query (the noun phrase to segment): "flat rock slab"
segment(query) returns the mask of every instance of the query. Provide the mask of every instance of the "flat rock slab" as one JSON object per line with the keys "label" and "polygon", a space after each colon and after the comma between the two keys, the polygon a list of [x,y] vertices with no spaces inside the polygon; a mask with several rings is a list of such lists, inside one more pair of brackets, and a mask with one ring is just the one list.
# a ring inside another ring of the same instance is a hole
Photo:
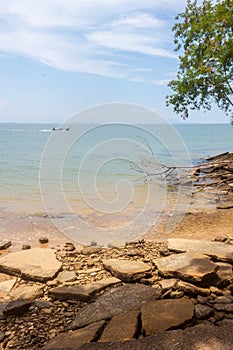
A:
{"label": "flat rock slab", "polygon": [[218,277],[218,281],[216,285],[221,288],[224,287],[229,284],[233,282],[233,274],[232,265],[227,263],[219,262],[216,263],[216,264],[219,268],[217,272]]}
{"label": "flat rock slab", "polygon": [[99,341],[102,342],[113,342],[129,340],[134,339],[136,335],[138,328],[140,311],[128,311],[128,312],[121,314],[118,315],[112,318],[107,326],[104,330],[104,331]]}
{"label": "flat rock slab", "polygon": [[43,295],[43,289],[41,286],[35,285],[30,285],[26,284],[24,285],[20,285],[12,289],[9,295],[11,298],[16,299],[21,298],[19,299],[33,300],[38,298]]}
{"label": "flat rock slab", "polygon": [[126,260],[118,259],[110,259],[106,260],[103,260],[103,265],[105,269],[109,271],[115,276],[126,282],[133,282],[147,276],[151,269],[151,266],[142,262]]}
{"label": "flat rock slab", "polygon": [[198,240],[180,239],[170,238],[172,239],[168,239],[168,249],[172,251],[179,252],[185,252],[189,251],[194,252],[200,252],[204,254],[212,257],[220,261],[224,261],[228,262],[233,263],[233,245],[223,243],[219,242],[206,241]]}
{"label": "flat rock slab", "polygon": [[146,335],[152,335],[159,332],[167,330],[173,327],[177,327],[183,324],[188,321],[192,320],[194,313],[194,306],[191,300],[187,299],[171,299],[167,300],[159,300],[148,302],[143,304],[141,309],[142,327]]}
{"label": "flat rock slab", "polygon": [[78,348],[78,350],[211,350],[232,350],[233,338],[233,323],[227,323],[220,326],[204,325],[206,324],[186,328],[184,331],[180,330],[165,331],[152,336],[147,337],[143,339],[123,342],[111,343],[92,343],[83,345]]}
{"label": "flat rock slab", "polygon": [[57,260],[54,250],[50,249],[36,248],[32,249],[18,252],[11,253],[1,258],[0,259],[0,272],[2,272],[22,277],[28,279],[42,282],[53,279],[57,274],[61,268],[62,264]]}
{"label": "flat rock slab", "polygon": [[104,294],[98,297],[94,303],[85,306],[78,311],[77,316],[70,326],[73,329],[80,328],[89,324],[96,322],[100,320],[104,320],[110,319],[115,316],[130,310],[140,310],[142,303],[148,301],[152,299],[158,299],[161,292],[154,288],[139,284],[135,285],[126,285],[114,288],[108,291]]}
{"label": "flat rock slab", "polygon": [[11,290],[14,286],[16,282],[16,278],[12,279],[0,282],[0,293],[3,293],[7,295]]}
{"label": "flat rock slab", "polygon": [[62,333],[57,336],[53,339],[48,342],[43,348],[44,349],[76,349],[83,344],[88,343],[94,340],[103,327],[105,322],[104,321],[100,321],[100,322],[87,326],[87,327],[66,333]]}
{"label": "flat rock slab", "polygon": [[170,256],[159,258],[154,261],[158,269],[160,274],[165,277],[173,277],[182,279],[182,280],[194,283],[198,283],[206,286],[210,285],[218,279],[217,274],[218,266],[207,257],[201,253],[193,252],[189,252],[187,253],[170,255]]}
{"label": "flat rock slab", "polygon": [[19,300],[12,301],[6,304],[6,305],[3,310],[3,313],[6,317],[11,316],[20,316],[27,312],[32,302],[21,299],[17,299]]}
{"label": "flat rock slab", "polygon": [[112,278],[106,278],[86,285],[68,286],[55,287],[49,291],[50,296],[62,300],[67,300],[67,299],[83,301],[90,301],[96,293],[108,287],[116,284],[121,282],[122,281],[114,277],[110,277]]}
{"label": "flat rock slab", "polygon": [[59,283],[70,282],[75,280],[76,278],[76,274],[72,271],[62,271],[57,275],[56,279]]}

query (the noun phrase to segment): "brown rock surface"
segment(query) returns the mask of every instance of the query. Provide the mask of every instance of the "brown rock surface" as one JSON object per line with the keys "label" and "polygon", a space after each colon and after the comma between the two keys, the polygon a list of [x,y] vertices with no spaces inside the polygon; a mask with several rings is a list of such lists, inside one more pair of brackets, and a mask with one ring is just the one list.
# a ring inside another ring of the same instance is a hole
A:
{"label": "brown rock surface", "polygon": [[42,348],[45,349],[76,349],[83,344],[88,343],[94,340],[103,327],[105,322],[104,321],[100,321],[100,322],[92,324],[88,326],[81,329],[79,329],[75,331],[71,331],[67,333],[62,333],[57,336],[53,339],[49,341],[45,347]]}
{"label": "brown rock surface", "polygon": [[104,294],[98,297],[94,303],[85,306],[77,312],[77,316],[73,322],[72,321],[71,328],[74,329],[79,328],[94,322],[105,319],[109,319],[117,315],[125,312],[131,310],[139,310],[143,302],[156,298],[159,298],[160,293],[157,289],[147,286],[137,284],[139,285],[126,285],[118,287],[108,291]]}
{"label": "brown rock surface", "polygon": [[33,249],[16,252],[8,254],[0,258],[0,272],[2,272],[19,276],[26,278],[43,282],[54,278],[61,268],[61,264],[56,258],[55,252],[52,249],[34,248]]}
{"label": "brown rock surface", "polygon": [[104,331],[99,341],[102,342],[113,342],[129,340],[134,339],[135,336],[137,332],[138,324],[139,311],[131,311],[124,313],[116,316],[111,319],[109,323],[104,330]]}
{"label": "brown rock surface", "polygon": [[161,331],[167,330],[173,327],[177,327],[192,319],[194,314],[194,306],[191,300],[185,299],[164,300],[166,299],[162,300],[151,301],[143,304],[141,309],[142,327],[145,332],[146,336],[151,335],[157,333]]}
{"label": "brown rock surface", "polygon": [[201,253],[193,252],[189,252],[187,253],[170,255],[170,256],[159,258],[154,261],[158,269],[160,274],[165,277],[172,277],[179,278],[185,281],[197,283],[204,285],[211,285],[217,278],[216,271],[218,270],[218,266],[207,257]]}
{"label": "brown rock surface", "polygon": [[233,245],[218,242],[199,240],[194,240],[174,238],[170,238],[169,240],[168,238],[168,249],[172,251],[179,252],[200,252],[204,254],[215,258],[220,261],[224,261],[228,262],[233,263]]}
{"label": "brown rock surface", "polygon": [[111,278],[106,278],[86,285],[68,286],[55,287],[49,291],[49,294],[53,297],[63,300],[69,299],[71,300],[90,301],[93,296],[98,292],[108,287],[121,282],[120,280],[114,277],[109,277]]}
{"label": "brown rock surface", "polygon": [[24,285],[20,285],[12,289],[12,291],[8,295],[14,299],[20,298],[21,299],[32,300],[37,298],[43,295],[43,288],[42,286],[26,284],[22,284]]}
{"label": "brown rock surface", "polygon": [[109,259],[103,261],[103,265],[105,269],[109,270],[112,274],[119,278],[123,281],[127,282],[131,282],[139,280],[141,278],[146,277],[148,273],[151,269],[151,266],[142,262],[119,259]]}

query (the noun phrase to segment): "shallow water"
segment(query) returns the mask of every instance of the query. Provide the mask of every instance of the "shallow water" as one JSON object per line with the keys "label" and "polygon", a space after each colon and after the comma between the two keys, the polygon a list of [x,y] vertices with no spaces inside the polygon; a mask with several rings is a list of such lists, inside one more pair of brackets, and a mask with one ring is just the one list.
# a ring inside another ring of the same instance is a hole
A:
{"label": "shallow water", "polygon": [[[0,131],[0,206],[2,221],[0,234],[1,238],[9,232],[14,232],[13,236],[17,237],[17,227],[25,227],[32,237],[38,229],[27,229],[27,217],[38,217],[41,226],[43,216],[49,214],[52,218],[52,225],[72,239],[84,241],[97,240],[102,235],[102,241],[124,240],[136,238],[157,222],[157,218],[163,213],[170,215],[187,211],[190,203],[189,186],[178,191],[170,186],[167,179],[162,180],[157,177],[150,177],[151,183],[144,182],[146,172],[161,172],[160,163],[184,165],[196,164],[211,155],[233,150],[233,128],[229,125],[196,125],[176,125],[177,132],[184,141],[184,145],[180,147],[176,138],[166,138],[166,131],[163,126],[153,125],[148,126],[116,125],[107,125],[95,128],[91,126],[75,125],[67,132],[52,132],[53,125],[0,124]],[[213,199],[203,194],[201,201],[192,203],[192,210],[214,207]],[[45,147],[48,141],[50,146]],[[3,221],[7,217],[11,219]]]}

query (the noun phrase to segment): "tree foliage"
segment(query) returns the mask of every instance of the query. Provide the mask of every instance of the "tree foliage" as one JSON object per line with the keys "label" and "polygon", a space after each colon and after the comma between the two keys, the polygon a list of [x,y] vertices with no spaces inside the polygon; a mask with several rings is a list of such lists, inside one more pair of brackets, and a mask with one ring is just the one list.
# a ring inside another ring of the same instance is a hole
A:
{"label": "tree foliage", "polygon": [[189,114],[189,110],[199,109],[210,110],[214,101],[220,109],[232,116],[233,106],[233,0],[204,0],[201,5],[197,5],[197,1],[188,0],[185,11],[176,17],[176,22],[173,28],[175,39],[176,51],[181,51],[179,58],[179,67],[176,80],[170,81],[169,85],[174,93],[167,97],[167,105],[173,105],[174,111],[181,114],[182,118],[187,118]]}

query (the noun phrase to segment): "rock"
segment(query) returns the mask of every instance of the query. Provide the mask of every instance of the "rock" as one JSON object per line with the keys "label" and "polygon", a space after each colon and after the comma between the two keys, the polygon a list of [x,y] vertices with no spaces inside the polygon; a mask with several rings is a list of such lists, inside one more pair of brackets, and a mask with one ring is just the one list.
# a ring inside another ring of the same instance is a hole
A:
{"label": "rock", "polygon": [[60,283],[75,281],[76,279],[76,273],[75,275],[74,271],[62,271],[57,275],[56,280]]}
{"label": "rock", "polygon": [[13,298],[14,299],[18,299],[33,300],[38,298],[42,296],[43,294],[43,288],[42,286],[34,285],[23,284],[16,287],[10,292],[9,296]]}
{"label": "rock", "polygon": [[95,246],[96,247],[98,245],[96,241],[92,240],[94,241],[91,241],[90,246],[94,247]]}
{"label": "rock", "polygon": [[229,295],[227,296],[220,296],[216,298],[215,298],[214,302],[217,303],[225,304],[230,303],[232,303],[233,301],[233,296]]}
{"label": "rock", "polygon": [[71,325],[71,329],[79,328],[92,323],[96,322],[100,320],[109,319],[119,314],[132,310],[139,310],[143,302],[160,297],[160,291],[154,288],[148,286],[137,284],[133,285],[129,284],[131,285],[126,285],[115,288],[108,291],[104,294],[98,297],[94,303],[85,306],[78,311],[77,316]]}
{"label": "rock", "polygon": [[109,323],[104,330],[102,335],[99,341],[102,342],[114,342],[134,339],[137,333],[138,329],[138,325],[139,311],[128,311],[128,312],[121,314],[118,315],[112,318]]}
{"label": "rock", "polygon": [[64,244],[64,247],[65,251],[73,251],[77,248],[75,246],[72,242],[68,242]]}
{"label": "rock", "polygon": [[231,283],[232,280],[233,282],[233,276],[232,265],[225,263],[217,262],[216,265],[218,265],[219,268],[217,272],[218,277],[217,286],[217,287],[222,288],[226,286]]}
{"label": "rock", "polygon": [[204,254],[214,258],[220,261],[224,261],[228,262],[233,263],[233,246],[223,243],[210,241],[198,240],[180,239],[170,238],[172,239],[168,239],[168,249],[172,251],[179,252],[188,252],[186,251],[195,252],[200,252]]}
{"label": "rock", "polygon": [[49,242],[49,239],[46,237],[41,237],[40,236],[39,241],[41,244],[45,244]]}
{"label": "rock", "polygon": [[129,341],[113,343],[91,343],[83,345],[78,350],[211,350],[232,350],[233,338],[233,323],[228,322],[218,327],[204,324],[186,328],[184,331],[180,330],[176,330],[161,332],[155,335],[138,340]]}
{"label": "rock", "polygon": [[22,246],[22,250],[26,250],[31,249],[31,245],[27,244],[23,244]]}
{"label": "rock", "polygon": [[71,331],[67,333],[62,333],[57,336],[48,342],[43,348],[44,349],[77,349],[83,344],[91,342],[96,338],[101,331],[104,326],[105,322],[104,321],[100,321],[100,322],[92,324],[81,329],[75,331]]}
{"label": "rock", "polygon": [[228,238],[223,236],[218,236],[214,238],[214,241],[219,242],[226,242]]}
{"label": "rock", "polygon": [[214,305],[215,310],[222,312],[231,313],[233,313],[233,303],[225,304],[218,303]]}
{"label": "rock", "polygon": [[192,282],[207,286],[212,284],[217,278],[216,272],[218,268],[209,258],[204,255],[200,253],[194,252],[187,253],[179,254],[160,258],[154,261],[158,269],[160,274],[164,277],[170,277],[179,278],[185,281]]}
{"label": "rock", "polygon": [[33,248],[33,249],[17,252],[11,253],[7,255],[0,258],[0,272],[16,275],[28,279],[43,282],[54,278],[60,270],[62,265],[56,258],[55,252],[51,249]]}
{"label": "rock", "polygon": [[0,242],[0,250],[4,250],[8,248],[12,245],[11,241],[6,241],[8,242]]}
{"label": "rock", "polygon": [[0,342],[2,342],[4,340],[5,336],[4,332],[0,331]]}
{"label": "rock", "polygon": [[159,281],[158,283],[161,287],[162,288],[162,292],[166,292],[168,290],[174,290],[176,289],[178,284],[178,280],[173,278],[171,279],[164,279]]}
{"label": "rock", "polygon": [[14,286],[16,282],[16,278],[8,280],[1,282],[0,283],[0,293],[8,294]]}
{"label": "rock", "polygon": [[102,249],[101,247],[91,246],[89,247],[85,247],[81,250],[81,254],[86,255],[96,254],[97,253],[101,251]]}
{"label": "rock", "polygon": [[143,304],[141,309],[142,327],[146,335],[147,336],[166,330],[172,327],[176,327],[180,326],[186,322],[192,320],[194,313],[194,307],[192,301],[187,299],[181,299],[167,300],[162,300],[150,301]]}
{"label": "rock", "polygon": [[49,291],[49,293],[52,297],[57,298],[61,300],[65,300],[69,299],[71,300],[90,301],[95,294],[108,287],[121,282],[120,280],[114,277],[110,277],[112,278],[106,278],[99,281],[94,282],[90,284],[85,285],[69,286],[63,286],[54,288]]}
{"label": "rock", "polygon": [[211,307],[204,305],[199,304],[195,305],[195,315],[197,319],[205,319],[209,317],[213,314],[213,309]]}
{"label": "rock", "polygon": [[[138,340],[124,341],[123,342],[91,343],[83,345],[78,350],[183,350],[183,330],[171,330],[173,331],[161,332],[158,334]],[[200,349],[203,350],[205,349]]]}
{"label": "rock", "polygon": [[20,299],[17,300],[8,302],[3,311],[3,313],[6,317],[11,316],[20,316],[27,312],[30,306],[31,306],[31,302],[26,300]]}
{"label": "rock", "polygon": [[206,288],[204,288],[198,287],[192,284],[186,282],[180,281],[178,283],[178,290],[182,291],[187,294],[190,295],[194,296],[196,295],[207,296],[211,294],[210,289]]}
{"label": "rock", "polygon": [[103,264],[104,268],[111,272],[114,275],[119,278],[123,281],[128,282],[133,282],[138,280],[144,277],[146,277],[151,270],[151,266],[146,264],[142,262],[125,260],[115,259],[109,259],[107,260],[103,260]]}

